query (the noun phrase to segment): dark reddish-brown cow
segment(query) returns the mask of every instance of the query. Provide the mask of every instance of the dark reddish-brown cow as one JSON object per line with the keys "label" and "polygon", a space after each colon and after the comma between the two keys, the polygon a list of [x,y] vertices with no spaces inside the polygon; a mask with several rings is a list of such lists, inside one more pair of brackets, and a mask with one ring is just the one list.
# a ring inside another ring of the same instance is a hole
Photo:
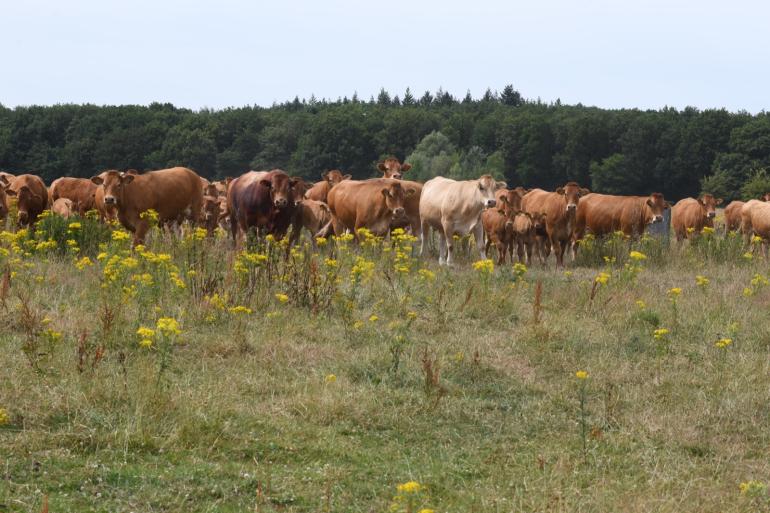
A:
{"label": "dark reddish-brown cow", "polygon": [[576,213],[583,201],[582,197],[588,195],[590,191],[580,187],[576,182],[569,182],[564,187],[560,187],[554,192],[548,192],[541,189],[534,189],[529,191],[522,200],[522,210],[531,214],[543,212],[546,216],[546,224],[547,242],[553,250],[558,266],[563,266],[563,256],[574,235]]}
{"label": "dark reddish-brown cow", "polygon": [[53,204],[58,198],[65,198],[71,200],[75,211],[82,215],[86,212],[95,208],[95,193],[98,186],[89,179],[68,177],[62,177],[53,181],[49,189],[50,204]]}
{"label": "dark reddish-brown cow", "polygon": [[390,157],[377,164],[377,169],[383,173],[382,178],[390,178],[399,180],[403,178],[403,173],[405,173],[411,169],[411,164],[405,163],[402,164],[397,158]]}
{"label": "dark reddish-brown cow", "polygon": [[661,193],[653,193],[648,196],[621,196],[592,193],[582,198],[577,210],[575,241],[582,239],[587,230],[598,238],[616,231],[622,231],[627,237],[640,237],[648,225],[662,221],[664,212],[670,206]]}
{"label": "dark reddish-brown cow", "polygon": [[343,181],[351,179],[351,174],[343,175],[340,170],[335,169],[322,173],[322,180],[314,184],[305,194],[305,198],[317,201],[326,202],[329,192],[334,186]]}
{"label": "dark reddish-brown cow", "polygon": [[713,228],[716,215],[716,207],[722,203],[722,198],[716,199],[713,195],[706,193],[697,199],[693,198],[686,198],[681,200],[674,205],[671,210],[671,223],[678,241],[698,235],[702,232],[704,227],[708,227]]}
{"label": "dark reddish-brown cow", "polygon": [[381,178],[362,181],[345,180],[330,190],[328,198],[328,204],[334,219],[318,232],[320,236],[328,236],[333,226],[335,234],[340,235],[346,230],[351,230],[357,238],[357,230],[361,228],[368,228],[374,235],[385,236],[393,226],[406,218],[406,211],[405,207],[406,199],[416,193],[415,189],[398,180]]}
{"label": "dark reddish-brown cow", "polygon": [[[505,204],[508,201],[505,195],[502,195],[503,201],[494,208],[489,208],[484,210],[481,215],[481,220],[484,230],[486,238],[485,250],[488,255],[490,245],[494,244],[498,251],[498,264],[503,265],[506,260],[506,256],[510,253],[512,259],[513,247],[515,243],[514,224],[514,218],[517,211],[507,208]],[[519,194],[514,193],[517,198]]]}
{"label": "dark reddish-brown cow", "polygon": [[284,171],[277,169],[270,171],[250,171],[232,181],[228,188],[227,205],[231,223],[231,229],[234,240],[241,241],[250,228],[256,230],[258,234],[270,234],[279,239],[285,236],[295,217],[297,202],[301,201],[304,189],[302,180],[290,177]]}
{"label": "dark reddish-brown cow", "polygon": [[20,226],[27,225],[32,225],[36,222],[39,215],[48,207],[49,203],[48,191],[43,181],[39,176],[27,174],[23,174],[15,177],[10,181],[10,185],[6,190],[6,195],[17,197],[18,223]]}
{"label": "dark reddish-brown cow", "polygon": [[150,226],[150,220],[141,214],[151,209],[158,213],[158,223],[162,225],[173,222],[188,216],[192,217],[194,222],[198,221],[202,207],[203,199],[200,177],[190,169],[181,167],[167,169],[153,171],[140,175],[109,170],[91,178],[92,181],[103,189],[105,205],[115,207],[118,219],[125,228],[134,233],[133,245],[143,244],[146,233]]}

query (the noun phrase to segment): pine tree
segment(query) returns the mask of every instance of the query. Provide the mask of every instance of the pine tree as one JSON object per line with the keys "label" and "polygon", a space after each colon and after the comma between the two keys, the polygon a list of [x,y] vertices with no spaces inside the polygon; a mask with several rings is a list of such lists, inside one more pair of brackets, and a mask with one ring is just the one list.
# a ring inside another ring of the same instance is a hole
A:
{"label": "pine tree", "polygon": [[520,106],[522,103],[522,98],[520,93],[514,89],[512,85],[508,83],[503,90],[500,96],[500,101],[505,105],[514,106]]}
{"label": "pine tree", "polygon": [[405,106],[411,106],[415,104],[415,99],[412,94],[409,87],[408,86],[405,92],[402,104]]}
{"label": "pine tree", "polygon": [[432,104],[433,102],[433,98],[430,92],[426,91],[424,95],[421,98],[419,102],[421,106],[428,106]]}
{"label": "pine tree", "polygon": [[383,88],[381,88],[377,98],[377,103],[381,105],[390,105],[391,101],[390,96],[387,91]]}

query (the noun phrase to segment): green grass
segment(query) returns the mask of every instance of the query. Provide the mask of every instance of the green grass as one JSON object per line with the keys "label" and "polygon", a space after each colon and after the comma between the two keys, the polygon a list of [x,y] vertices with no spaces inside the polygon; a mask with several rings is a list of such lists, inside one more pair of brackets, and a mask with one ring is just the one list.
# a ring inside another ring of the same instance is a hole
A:
{"label": "green grass", "polygon": [[[739,243],[701,241],[692,247],[639,245],[651,256],[637,273],[625,269],[627,251],[613,241],[608,247],[616,262],[604,263],[601,246],[566,270],[531,268],[519,280],[508,265],[487,276],[472,269],[473,251],[450,270],[371,245],[331,254],[331,242],[314,261],[310,249],[299,250],[285,263],[279,245],[252,249],[270,255],[266,263],[233,272],[236,255],[226,240],[179,239],[154,231],[148,248],[169,254],[176,269],[135,256],[139,267],[123,269],[105,289],[104,268],[111,254],[124,260],[128,243],[88,232],[94,265],[77,270],[70,249],[29,250],[30,255],[0,257],[0,265],[16,272],[0,313],[0,349],[4,354],[0,401],[10,420],[0,428],[1,511],[39,511],[45,494],[53,511],[388,511],[398,484],[413,480],[423,485],[413,505],[442,511],[668,511],[687,512],[768,511],[767,495],[741,495],[740,482],[770,480],[770,287],[754,276],[767,276],[768,266],[760,257],[743,258]],[[180,320],[180,343],[164,343],[159,334],[152,350],[139,347],[136,328],[152,327],[162,315]],[[587,370],[587,464],[582,450],[577,370]],[[374,266],[352,283],[351,268],[360,254]],[[534,323],[535,282],[543,282],[541,322]],[[662,349],[651,334],[659,326],[671,330]],[[607,284],[590,291],[600,270],[612,274]],[[135,285],[132,275],[151,273],[153,285]],[[205,298],[215,293],[227,298],[224,311]],[[425,380],[427,361],[438,367],[438,378]],[[251,315],[228,312],[237,304],[253,309]],[[411,268],[407,274],[394,271],[397,259]],[[163,350],[171,365],[158,376]],[[674,307],[667,290],[682,287]],[[176,271],[186,286],[181,290],[169,276]],[[733,340],[725,350],[714,346],[724,336]],[[695,285],[696,274],[711,280],[705,288]],[[78,367],[78,339],[87,362]],[[105,308],[115,315],[111,325],[104,321]],[[435,280],[417,272],[421,267],[434,272]],[[287,293],[289,301],[282,304],[274,294]],[[323,262],[330,255],[338,261],[334,268]],[[98,346],[105,355],[92,366]],[[0,247],[12,246],[7,234]]]}

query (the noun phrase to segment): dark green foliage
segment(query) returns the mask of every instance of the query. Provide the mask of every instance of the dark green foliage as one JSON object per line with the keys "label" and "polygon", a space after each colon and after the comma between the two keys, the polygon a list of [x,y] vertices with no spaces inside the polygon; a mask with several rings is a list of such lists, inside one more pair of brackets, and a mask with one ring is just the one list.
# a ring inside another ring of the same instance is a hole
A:
{"label": "dark green foliage", "polygon": [[599,192],[643,195],[657,190],[673,201],[707,191],[729,200],[755,192],[741,188],[757,171],[770,167],[770,114],[730,113],[724,110],[664,109],[658,111],[612,110],[527,100],[509,84],[500,93],[490,90],[475,100],[469,92],[460,100],[441,88],[416,97],[408,87],[400,99],[384,89],[375,98],[362,102],[356,93],[349,99],[299,98],[267,108],[254,106],[234,109],[193,111],[159,103],[143,106],[60,105],[0,108],[0,170],[38,173],[48,182],[61,175],[88,177],[107,168],[146,170],[176,165],[188,166],[209,179],[238,175],[250,169],[280,168],[313,181],[326,169],[339,168],[359,179],[377,176],[375,162],[386,156],[421,158],[418,144],[432,132],[440,132],[451,146],[442,165],[437,161],[411,175],[424,180],[439,171],[457,178],[469,178],[481,172],[492,172],[512,185],[553,188],[572,180]]}

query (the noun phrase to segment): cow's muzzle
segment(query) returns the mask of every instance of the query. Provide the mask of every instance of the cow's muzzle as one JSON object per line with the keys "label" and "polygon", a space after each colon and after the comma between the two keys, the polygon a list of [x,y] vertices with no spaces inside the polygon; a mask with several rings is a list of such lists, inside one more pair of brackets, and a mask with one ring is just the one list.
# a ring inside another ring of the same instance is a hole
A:
{"label": "cow's muzzle", "polygon": [[113,196],[105,196],[104,200],[105,204],[110,205],[115,205],[116,203],[116,198]]}
{"label": "cow's muzzle", "polygon": [[708,218],[715,218],[716,216],[716,212],[709,212],[707,215]]}
{"label": "cow's muzzle", "polygon": [[274,206],[278,208],[282,208],[287,206],[288,202],[285,198],[279,198],[274,201]]}
{"label": "cow's muzzle", "polygon": [[400,180],[402,177],[402,175],[400,174],[394,174],[390,177],[393,179]]}
{"label": "cow's muzzle", "polygon": [[566,208],[567,212],[575,211],[577,207],[578,206],[574,203],[569,203]]}
{"label": "cow's muzzle", "polygon": [[393,209],[393,215],[398,218],[403,217],[405,213],[405,209],[403,207],[400,207]]}
{"label": "cow's muzzle", "polygon": [[488,208],[492,208],[496,206],[496,200],[494,199],[487,199],[485,203],[485,206]]}
{"label": "cow's muzzle", "polygon": [[663,221],[663,216],[659,215],[657,215],[653,217],[652,223],[658,223]]}

